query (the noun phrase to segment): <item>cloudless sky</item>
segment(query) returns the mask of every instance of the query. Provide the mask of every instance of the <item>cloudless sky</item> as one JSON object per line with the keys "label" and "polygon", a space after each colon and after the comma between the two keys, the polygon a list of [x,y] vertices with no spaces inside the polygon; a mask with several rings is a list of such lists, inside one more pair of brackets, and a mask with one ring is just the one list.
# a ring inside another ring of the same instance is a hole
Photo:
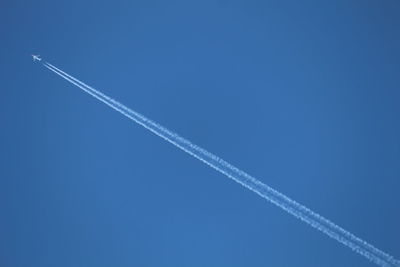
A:
{"label": "cloudless sky", "polygon": [[44,59],[228,161],[395,257],[400,258],[400,124],[400,2],[392,0],[374,1],[243,1],[77,1],[33,1],[7,0],[0,3],[0,62],[1,94],[0,119],[0,266],[15,267],[191,266],[195,267],[304,266],[375,266],[362,257],[325,236],[135,124],[31,60],[30,54],[37,53]]}

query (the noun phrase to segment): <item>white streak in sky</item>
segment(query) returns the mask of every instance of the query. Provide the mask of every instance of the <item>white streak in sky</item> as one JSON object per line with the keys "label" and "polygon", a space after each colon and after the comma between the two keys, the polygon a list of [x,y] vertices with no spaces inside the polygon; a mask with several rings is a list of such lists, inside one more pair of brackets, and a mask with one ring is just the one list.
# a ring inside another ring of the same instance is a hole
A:
{"label": "white streak in sky", "polygon": [[55,73],[94,97],[160,137],[167,141],[216,170],[255,193],[276,205],[290,214],[342,244],[348,247],[378,265],[385,267],[393,266],[400,267],[400,262],[388,254],[380,250],[325,218],[270,187],[255,178],[235,167],[211,153],[185,139],[127,107],[97,90],[89,86],[63,71],[46,62],[44,66]]}

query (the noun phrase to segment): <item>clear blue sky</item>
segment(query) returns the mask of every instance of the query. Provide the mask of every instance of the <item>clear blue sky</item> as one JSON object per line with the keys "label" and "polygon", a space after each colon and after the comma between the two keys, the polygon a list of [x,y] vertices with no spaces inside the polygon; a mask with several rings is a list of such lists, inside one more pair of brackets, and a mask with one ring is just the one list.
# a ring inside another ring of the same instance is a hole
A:
{"label": "clear blue sky", "polygon": [[145,130],[32,61],[29,54],[38,53],[46,60],[223,158],[394,256],[400,258],[400,178],[400,74],[400,2],[392,0],[376,1],[169,1],[35,1],[6,0],[0,4],[1,91],[0,120],[0,267],[26,267],[191,266],[195,267],[322,266],[370,266],[374,265]]}

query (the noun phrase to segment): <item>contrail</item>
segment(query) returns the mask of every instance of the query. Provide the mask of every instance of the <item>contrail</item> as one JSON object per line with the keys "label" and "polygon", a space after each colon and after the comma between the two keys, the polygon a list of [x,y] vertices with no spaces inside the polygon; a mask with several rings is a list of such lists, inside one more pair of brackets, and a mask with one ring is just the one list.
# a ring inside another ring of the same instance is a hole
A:
{"label": "contrail", "polygon": [[335,240],[344,245],[380,266],[387,267],[393,266],[400,267],[400,262],[390,255],[382,251],[325,218],[293,200],[232,165],[186,139],[127,107],[90,86],[84,83],[56,67],[47,62],[42,64],[50,70],[94,97],[160,137],[167,141],[221,173],[279,207],[285,211]]}

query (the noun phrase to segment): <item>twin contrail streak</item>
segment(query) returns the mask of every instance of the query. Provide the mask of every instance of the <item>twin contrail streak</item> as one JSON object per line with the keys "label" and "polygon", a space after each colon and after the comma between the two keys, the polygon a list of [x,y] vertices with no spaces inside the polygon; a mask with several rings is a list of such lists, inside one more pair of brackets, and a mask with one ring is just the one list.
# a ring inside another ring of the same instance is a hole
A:
{"label": "twin contrail streak", "polygon": [[392,266],[400,267],[400,262],[388,254],[380,250],[325,218],[293,200],[232,165],[193,143],[140,114],[127,107],[97,90],[89,86],[63,71],[46,62],[43,65],[50,70],[94,97],[160,137],[228,177],[267,200],[271,202],[295,217],[306,223],[342,244],[348,247],[378,265],[387,267]]}

